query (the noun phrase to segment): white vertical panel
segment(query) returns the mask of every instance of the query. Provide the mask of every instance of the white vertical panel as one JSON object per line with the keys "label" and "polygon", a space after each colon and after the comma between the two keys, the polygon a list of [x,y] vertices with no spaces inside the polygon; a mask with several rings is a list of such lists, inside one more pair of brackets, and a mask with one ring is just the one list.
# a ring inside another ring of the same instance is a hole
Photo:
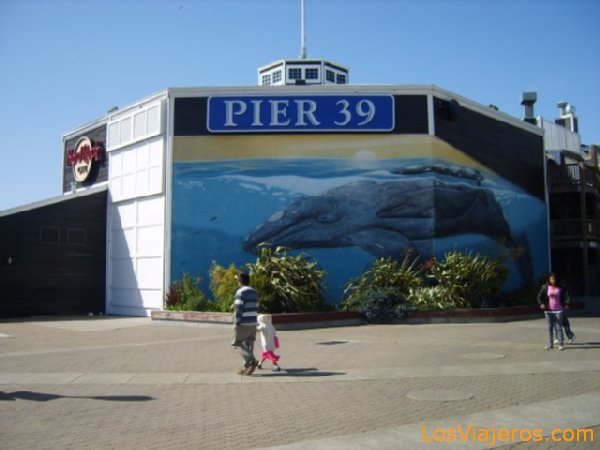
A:
{"label": "white vertical panel", "polygon": [[115,228],[130,228],[135,226],[137,222],[137,211],[135,203],[130,202],[117,205],[115,209],[114,219]]}
{"label": "white vertical panel", "polygon": [[156,105],[156,106],[149,108],[147,112],[147,133],[150,135],[160,133],[160,112],[161,110],[160,105]]}
{"label": "white vertical panel", "polygon": [[146,307],[150,309],[163,309],[163,294],[155,289],[151,290],[141,289],[140,294],[141,300]]}
{"label": "white vertical panel", "polygon": [[109,154],[109,174],[110,178],[114,178],[120,176],[122,172],[122,152],[113,152]]}
{"label": "white vertical panel", "polygon": [[163,231],[162,226],[156,226],[152,227],[143,227],[137,229],[137,244],[138,248],[137,255],[147,257],[159,255],[161,254],[163,247]]}
{"label": "white vertical panel", "polygon": [[131,173],[122,177],[122,199],[130,199],[135,197],[136,193],[135,188],[136,188],[135,179],[135,173]]}
{"label": "white vertical panel", "polygon": [[148,177],[149,181],[148,190],[151,193],[162,192],[162,188],[163,182],[162,177],[163,173],[162,168],[154,167],[149,169]]}
{"label": "white vertical panel", "polygon": [[136,166],[137,170],[147,169],[149,165],[150,157],[150,147],[151,147],[150,143],[146,143],[135,147],[136,160]]}
{"label": "white vertical panel", "polygon": [[162,258],[139,257],[137,260],[137,268],[136,272],[138,285],[138,288],[143,289],[151,289],[162,290],[162,275],[163,271]]}
{"label": "white vertical panel", "polygon": [[111,194],[111,198],[113,202],[116,202],[121,200],[123,196],[122,193],[122,178],[118,177],[120,178],[114,178],[110,180],[109,185],[110,190]]}
{"label": "white vertical panel", "polygon": [[136,169],[136,153],[135,149],[132,149],[123,151],[123,159],[122,170],[124,174],[133,173]]}
{"label": "white vertical panel", "polygon": [[164,197],[152,197],[138,201],[138,210],[137,214],[138,218],[138,225],[144,226],[153,225],[162,225],[164,218]]}
{"label": "white vertical panel", "polygon": [[113,233],[112,246],[112,255],[116,258],[127,258],[131,255],[136,253],[136,238],[135,229],[128,229],[126,230],[117,230]]}
{"label": "white vertical panel", "polygon": [[109,124],[107,129],[108,135],[108,141],[107,150],[111,150],[112,148],[116,148],[120,143],[120,122],[114,122]]}
{"label": "white vertical panel", "polygon": [[120,122],[120,143],[123,144],[132,140],[133,135],[132,130],[132,119],[133,118],[129,117]]}
{"label": "white vertical panel", "polygon": [[146,127],[147,127],[146,121],[147,115],[147,111],[142,111],[134,115],[134,139],[137,140],[143,138],[147,135]]}
{"label": "white vertical panel", "polygon": [[164,265],[164,231],[165,203],[163,195],[128,200],[113,206],[110,216],[111,243],[110,252],[109,302],[107,306],[107,312],[113,314],[138,315],[148,315],[152,309],[159,309],[163,307]]}
{"label": "white vertical panel", "polygon": [[136,288],[136,278],[134,261],[130,259],[117,259],[112,261],[111,262],[111,274],[112,286],[116,288]]}
{"label": "white vertical panel", "polygon": [[152,167],[162,167],[162,160],[163,150],[161,141],[156,141],[151,143],[149,152],[150,156],[150,160],[149,165]]}

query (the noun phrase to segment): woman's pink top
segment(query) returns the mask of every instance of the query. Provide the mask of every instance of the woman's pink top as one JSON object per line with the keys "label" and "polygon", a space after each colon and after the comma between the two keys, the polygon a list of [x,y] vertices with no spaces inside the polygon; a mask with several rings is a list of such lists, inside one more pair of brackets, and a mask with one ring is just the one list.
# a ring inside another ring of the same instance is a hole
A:
{"label": "woman's pink top", "polygon": [[561,288],[549,285],[547,289],[547,293],[549,301],[548,308],[551,311],[559,311],[563,309],[561,302]]}

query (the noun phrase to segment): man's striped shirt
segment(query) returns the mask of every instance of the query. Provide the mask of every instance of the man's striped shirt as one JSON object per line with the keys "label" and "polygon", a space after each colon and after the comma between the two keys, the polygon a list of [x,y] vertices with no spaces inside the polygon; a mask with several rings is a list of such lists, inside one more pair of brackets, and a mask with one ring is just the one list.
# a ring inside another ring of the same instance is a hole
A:
{"label": "man's striped shirt", "polygon": [[252,288],[248,286],[244,286],[236,291],[234,305],[234,309],[235,313],[234,322],[237,325],[257,326],[258,295],[256,291]]}

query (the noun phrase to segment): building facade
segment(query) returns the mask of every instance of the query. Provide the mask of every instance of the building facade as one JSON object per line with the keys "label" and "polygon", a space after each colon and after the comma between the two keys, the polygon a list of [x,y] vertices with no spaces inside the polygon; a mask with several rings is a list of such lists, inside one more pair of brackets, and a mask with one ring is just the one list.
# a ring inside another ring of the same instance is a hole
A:
{"label": "building facade", "polygon": [[425,259],[453,250],[470,251],[506,258],[512,270],[507,289],[534,282],[549,269],[548,211],[546,206],[543,129],[434,86],[362,86],[301,84],[290,86],[266,86],[239,88],[175,88],[156,93],[65,135],[64,198],[82,196],[91,189],[106,189],[106,216],[97,220],[105,225],[105,313],[143,316],[161,307],[169,285],[186,274],[203,277],[206,289],[211,263],[240,265],[255,260],[260,244],[281,245],[313,256],[328,274],[329,302],[340,302],[343,286],[378,257],[402,258],[409,248]]}

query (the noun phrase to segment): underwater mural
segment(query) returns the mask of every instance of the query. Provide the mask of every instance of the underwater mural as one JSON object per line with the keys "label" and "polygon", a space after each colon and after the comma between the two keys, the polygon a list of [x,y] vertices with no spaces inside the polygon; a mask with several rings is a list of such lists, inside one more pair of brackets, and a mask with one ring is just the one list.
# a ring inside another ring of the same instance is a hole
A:
{"label": "underwater mural", "polygon": [[264,242],[289,247],[314,257],[327,273],[329,302],[340,302],[344,285],[382,255],[401,259],[408,249],[414,249],[425,260],[452,250],[471,251],[493,256],[508,255],[515,249],[520,249],[521,256],[513,262],[508,258],[511,275],[506,288],[513,289],[533,280],[548,269],[546,206],[542,197],[531,190],[531,184],[521,186],[462,150],[434,135],[370,133],[366,134],[207,135],[175,136],[173,144],[171,280],[180,279],[184,272],[202,276],[207,287],[211,263],[240,265],[255,260],[258,246]]}

